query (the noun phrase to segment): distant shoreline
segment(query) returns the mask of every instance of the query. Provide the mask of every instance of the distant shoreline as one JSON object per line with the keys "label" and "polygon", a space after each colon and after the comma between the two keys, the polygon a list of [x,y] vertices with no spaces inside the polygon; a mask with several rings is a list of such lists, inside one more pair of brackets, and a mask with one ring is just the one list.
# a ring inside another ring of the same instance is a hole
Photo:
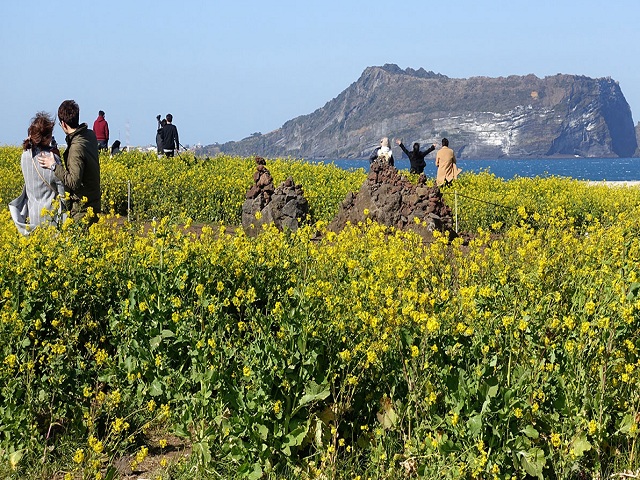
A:
{"label": "distant shoreline", "polygon": [[636,187],[640,186],[640,181],[609,181],[604,180],[600,181],[587,181],[588,184],[596,186],[601,185],[612,187]]}

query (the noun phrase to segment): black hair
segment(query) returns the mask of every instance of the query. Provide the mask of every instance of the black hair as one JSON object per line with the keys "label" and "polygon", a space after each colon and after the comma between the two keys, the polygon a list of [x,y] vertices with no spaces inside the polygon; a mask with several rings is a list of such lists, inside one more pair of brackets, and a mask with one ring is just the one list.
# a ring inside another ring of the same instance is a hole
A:
{"label": "black hair", "polygon": [[65,122],[70,128],[74,129],[78,128],[79,124],[79,107],[77,103],[73,100],[65,100],[60,104],[58,111],[58,116],[59,120]]}

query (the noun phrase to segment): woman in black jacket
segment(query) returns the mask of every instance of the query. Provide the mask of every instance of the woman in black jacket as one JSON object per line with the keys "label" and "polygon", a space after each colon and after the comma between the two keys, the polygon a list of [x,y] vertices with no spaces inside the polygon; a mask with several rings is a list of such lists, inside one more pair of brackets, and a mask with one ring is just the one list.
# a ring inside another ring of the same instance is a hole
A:
{"label": "woman in black jacket", "polygon": [[431,152],[435,150],[437,144],[434,144],[425,151],[420,151],[420,144],[416,142],[413,144],[412,151],[408,151],[404,145],[403,146],[402,140],[396,140],[396,142],[408,157],[410,161],[410,173],[417,174],[423,173],[426,163],[424,157]]}

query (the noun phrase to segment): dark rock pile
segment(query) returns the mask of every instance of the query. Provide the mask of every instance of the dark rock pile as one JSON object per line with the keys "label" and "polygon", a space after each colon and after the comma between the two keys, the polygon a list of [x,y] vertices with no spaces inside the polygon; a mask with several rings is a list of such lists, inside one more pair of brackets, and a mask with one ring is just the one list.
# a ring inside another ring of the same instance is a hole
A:
{"label": "dark rock pile", "polygon": [[242,225],[247,233],[255,235],[260,231],[263,224],[273,223],[278,229],[283,230],[287,229],[293,231],[297,230],[301,222],[305,220],[309,211],[308,202],[304,196],[302,185],[296,185],[291,176],[275,189],[272,177],[266,166],[266,161],[261,157],[255,157],[257,167],[253,177],[254,183],[246,194],[246,198],[242,208]]}
{"label": "dark rock pile", "polygon": [[350,193],[342,203],[340,210],[330,226],[332,230],[340,230],[349,222],[354,224],[369,218],[379,223],[402,230],[412,230],[422,233],[437,231],[449,232],[451,238],[455,237],[452,212],[445,203],[439,188],[435,185],[428,188],[424,174],[420,176],[416,186],[398,172],[396,168],[382,162],[374,162],[371,166],[368,176],[358,193]]}

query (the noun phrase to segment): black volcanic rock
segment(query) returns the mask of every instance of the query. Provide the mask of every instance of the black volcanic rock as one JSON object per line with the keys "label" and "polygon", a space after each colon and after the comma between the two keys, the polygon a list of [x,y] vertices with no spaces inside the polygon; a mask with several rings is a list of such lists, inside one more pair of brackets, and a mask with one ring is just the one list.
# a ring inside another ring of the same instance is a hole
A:
{"label": "black volcanic rock", "polygon": [[[611,79],[559,74],[541,79],[533,75],[492,78],[482,77],[455,79],[424,70],[402,69],[395,65],[385,65],[381,67],[368,67],[357,81],[324,106],[312,113],[295,118],[273,132],[253,135],[243,140],[217,145],[222,152],[241,155],[288,156],[307,158],[367,158],[381,137],[402,138],[406,144],[416,141],[426,145],[447,137],[459,158],[492,158],[557,156],[628,157],[635,154],[638,144],[629,106],[617,82]],[[402,153],[393,143],[394,154],[399,159]]]}
{"label": "black volcanic rock", "polygon": [[287,230],[296,231],[301,222],[305,221],[310,208],[301,185],[296,185],[293,178],[289,177],[276,188],[274,186],[272,176],[267,168],[265,159],[261,157],[255,157],[256,171],[253,177],[254,182],[246,194],[246,199],[242,207],[242,225],[249,236],[256,236],[262,229],[262,225],[272,223],[280,230]]}
{"label": "black volcanic rock", "polygon": [[450,207],[446,204],[438,186],[427,186],[425,174],[420,175],[416,186],[407,179],[394,167],[385,162],[376,161],[371,164],[367,178],[357,193],[349,193],[343,201],[338,213],[329,226],[330,230],[339,231],[348,223],[355,224],[363,222],[368,218],[381,224],[403,230],[412,230],[423,235],[434,231],[447,232],[452,239],[457,236],[453,227],[454,221]]}

